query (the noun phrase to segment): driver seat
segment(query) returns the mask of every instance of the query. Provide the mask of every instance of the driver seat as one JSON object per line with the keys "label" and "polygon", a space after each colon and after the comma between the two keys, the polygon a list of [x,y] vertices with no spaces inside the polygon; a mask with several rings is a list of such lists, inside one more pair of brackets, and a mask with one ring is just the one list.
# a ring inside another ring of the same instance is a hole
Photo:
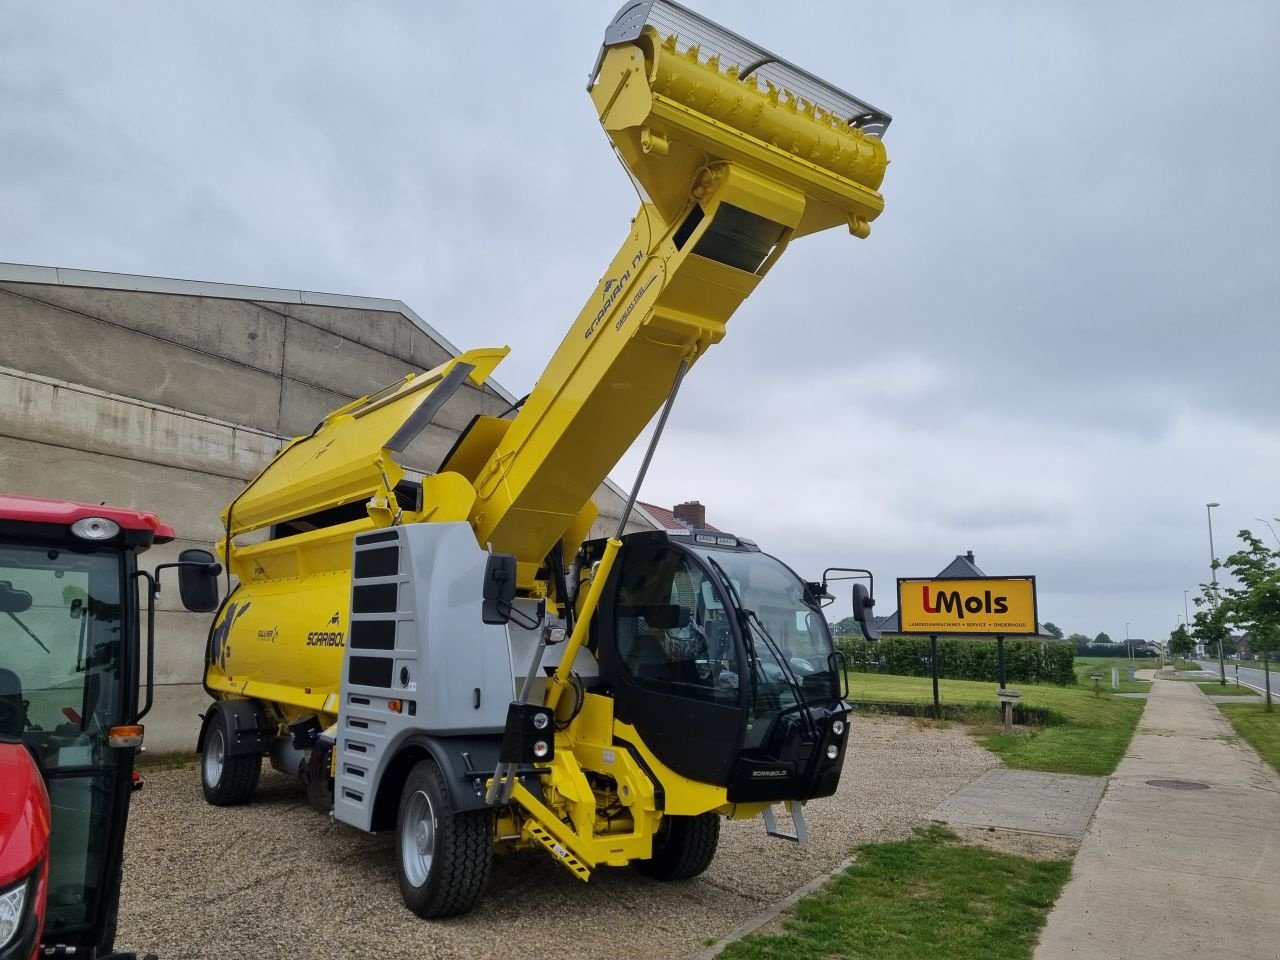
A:
{"label": "driver seat", "polygon": [[0,735],[15,738],[21,737],[25,730],[26,708],[23,698],[20,677],[13,671],[6,668],[0,668]]}

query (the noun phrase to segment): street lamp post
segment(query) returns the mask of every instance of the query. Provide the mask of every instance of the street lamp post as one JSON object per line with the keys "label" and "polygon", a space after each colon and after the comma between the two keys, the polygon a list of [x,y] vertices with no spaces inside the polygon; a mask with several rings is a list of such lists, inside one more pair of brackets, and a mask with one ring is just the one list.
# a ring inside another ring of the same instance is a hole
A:
{"label": "street lamp post", "polygon": [[[1217,562],[1213,542],[1212,519],[1211,509],[1221,506],[1216,502],[1206,503],[1211,560],[1212,607],[1216,615],[1218,603],[1217,576]],[[1218,635],[1218,657],[1220,669],[1220,685],[1226,685],[1222,637],[1221,638],[1222,625],[1217,623]]]}
{"label": "street lamp post", "polygon": [[[1189,589],[1184,589],[1184,623],[1189,634],[1191,630],[1191,624],[1188,601]],[[1192,657],[1194,657],[1195,653],[1195,649],[1193,645]]]}

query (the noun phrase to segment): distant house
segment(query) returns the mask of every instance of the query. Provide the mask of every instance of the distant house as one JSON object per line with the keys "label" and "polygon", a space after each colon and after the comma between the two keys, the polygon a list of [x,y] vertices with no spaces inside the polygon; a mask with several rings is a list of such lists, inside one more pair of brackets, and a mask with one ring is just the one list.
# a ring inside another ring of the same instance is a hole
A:
{"label": "distant house", "polygon": [[706,521],[706,507],[699,501],[695,500],[681,503],[670,509],[646,502],[637,503],[663,530],[673,531],[704,530],[715,532],[723,532]]}
{"label": "distant house", "polygon": [[[936,579],[951,579],[983,578],[988,575],[976,566],[974,551],[968,550],[964,555],[958,555],[936,575]],[[900,630],[899,611],[888,616],[876,620],[882,635],[897,634]],[[1046,639],[1055,639],[1044,630],[1042,624],[1037,624],[1038,635]]]}

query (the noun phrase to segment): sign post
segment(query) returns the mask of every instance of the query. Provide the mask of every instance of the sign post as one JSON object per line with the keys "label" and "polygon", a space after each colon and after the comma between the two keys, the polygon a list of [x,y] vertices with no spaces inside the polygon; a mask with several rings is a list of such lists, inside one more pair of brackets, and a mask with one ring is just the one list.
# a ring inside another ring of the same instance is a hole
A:
{"label": "sign post", "polygon": [[1013,707],[1021,692],[1008,689],[1004,644],[1005,636],[1038,635],[1035,577],[947,578],[898,578],[899,632],[906,634],[926,634],[930,637],[935,717],[942,718],[938,686],[938,635],[994,636],[996,640],[999,689],[997,695],[1001,704],[1005,729],[1011,730]]}
{"label": "sign post", "polygon": [[931,667],[935,720],[942,721],[939,691],[938,646],[938,636],[934,633],[930,636],[931,650]]}

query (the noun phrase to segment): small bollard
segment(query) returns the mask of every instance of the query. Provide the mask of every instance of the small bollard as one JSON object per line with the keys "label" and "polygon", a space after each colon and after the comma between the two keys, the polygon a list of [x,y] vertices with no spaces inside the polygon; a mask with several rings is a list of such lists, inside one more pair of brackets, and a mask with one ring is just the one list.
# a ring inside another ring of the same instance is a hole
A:
{"label": "small bollard", "polygon": [[1093,682],[1093,691],[1096,696],[1100,696],[1100,681],[1102,678],[1102,674],[1097,672],[1089,674]]}
{"label": "small bollard", "polygon": [[1115,667],[1111,667],[1111,688],[1114,690],[1119,688],[1119,669]]}
{"label": "small bollard", "polygon": [[1127,668],[1127,680],[1130,682],[1134,682],[1136,679],[1136,667],[1131,664]]}
{"label": "small bollard", "polygon": [[997,692],[997,696],[1002,705],[1004,732],[1012,733],[1012,724],[1013,706],[1021,698],[1021,691],[1009,688],[1000,688]]}

